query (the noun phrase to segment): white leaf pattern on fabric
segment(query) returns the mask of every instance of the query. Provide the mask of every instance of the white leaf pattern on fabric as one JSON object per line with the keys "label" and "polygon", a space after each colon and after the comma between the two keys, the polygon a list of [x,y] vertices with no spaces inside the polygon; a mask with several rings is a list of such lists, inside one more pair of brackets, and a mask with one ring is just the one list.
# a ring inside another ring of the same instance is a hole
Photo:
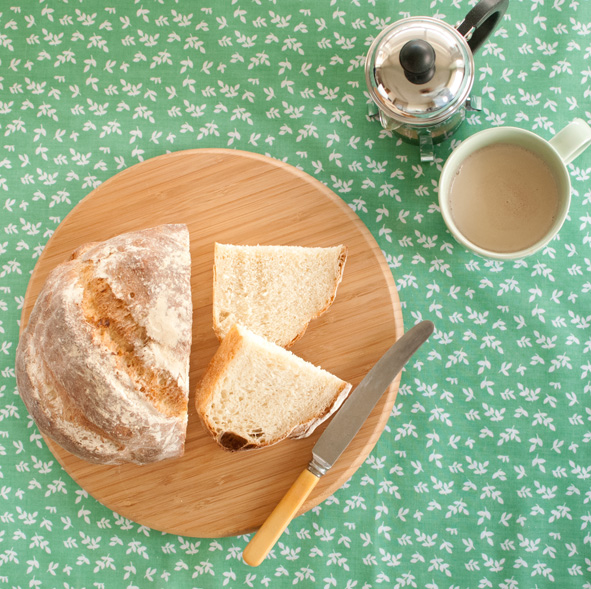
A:
{"label": "white leaf pattern on fabric", "polygon": [[[511,264],[477,258],[462,249],[446,231],[436,203],[437,178],[447,155],[463,139],[485,127],[511,125],[529,129],[548,139],[576,116],[591,121],[590,0],[512,1],[502,23],[476,56],[475,93],[482,95],[483,111],[469,114],[454,138],[437,147],[434,164],[420,164],[416,147],[405,144],[368,118],[363,56],[380,29],[405,16],[431,15],[457,24],[475,2],[462,0],[325,3],[232,2],[116,3],[108,8],[93,1],[38,3],[15,0],[0,11],[0,190],[0,585],[38,587],[286,587],[408,587],[591,588],[591,151],[569,165],[574,199],[563,231],[538,255]],[[437,328],[429,349],[405,371],[390,421],[371,455],[347,484],[325,502],[292,523],[265,563],[254,572],[240,560],[249,537],[189,539],[156,532],[113,513],[80,489],[56,463],[17,395],[13,365],[24,293],[31,272],[48,239],[76,202],[120,170],[164,152],[203,147],[226,147],[259,152],[290,163],[322,181],[341,197],[372,231],[394,274],[407,327],[421,319],[433,319]]]}

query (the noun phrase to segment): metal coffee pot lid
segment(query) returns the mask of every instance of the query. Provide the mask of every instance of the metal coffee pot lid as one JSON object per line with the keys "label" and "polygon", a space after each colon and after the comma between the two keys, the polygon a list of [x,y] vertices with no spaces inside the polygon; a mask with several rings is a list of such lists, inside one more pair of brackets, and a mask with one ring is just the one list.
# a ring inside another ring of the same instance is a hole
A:
{"label": "metal coffee pot lid", "polygon": [[468,97],[474,81],[474,64],[472,52],[464,36],[453,27],[440,20],[428,17],[414,17],[400,20],[383,30],[370,47],[365,65],[366,81],[373,100],[386,115],[402,124],[426,126],[440,123],[460,109]]}

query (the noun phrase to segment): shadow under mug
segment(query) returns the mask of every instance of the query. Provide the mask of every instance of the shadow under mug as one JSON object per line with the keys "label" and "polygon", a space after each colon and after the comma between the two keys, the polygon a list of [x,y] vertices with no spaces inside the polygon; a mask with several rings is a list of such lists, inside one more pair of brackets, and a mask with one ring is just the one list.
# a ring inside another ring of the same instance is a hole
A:
{"label": "shadow under mug", "polygon": [[[571,197],[571,186],[567,165],[591,145],[591,127],[581,119],[575,119],[548,141],[534,133],[523,129],[512,127],[496,127],[481,131],[464,140],[450,155],[443,167],[439,182],[439,204],[442,217],[450,232],[457,242],[480,256],[502,260],[509,260],[522,258],[537,252],[551,241],[561,228],[568,213]],[[537,242],[526,248],[515,251],[496,251],[482,248],[468,239],[460,230],[455,222],[450,205],[450,192],[453,180],[463,162],[471,155],[482,148],[499,144],[510,144],[524,148],[541,158],[552,173],[557,183],[559,200],[557,213],[551,226]]]}

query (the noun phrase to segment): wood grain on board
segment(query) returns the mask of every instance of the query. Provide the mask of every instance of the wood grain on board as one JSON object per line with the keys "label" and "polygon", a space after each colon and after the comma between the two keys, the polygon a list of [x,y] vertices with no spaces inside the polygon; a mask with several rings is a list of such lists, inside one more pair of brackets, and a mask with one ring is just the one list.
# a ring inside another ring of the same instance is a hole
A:
{"label": "wood grain on board", "polygon": [[[212,330],[212,277],[214,242],[248,245],[332,246],[345,243],[349,251],[342,282],[333,305],[322,317],[313,321],[304,336],[290,351],[356,385],[389,347],[404,333],[400,303],[390,270],[374,238],[350,208],[326,186],[294,167],[259,154],[221,149],[200,149],[171,153],[137,164],[106,181],[80,202],[60,224],[39,258],[27,289],[21,323],[23,329],[49,272],[85,242],[105,240],[118,234],[166,223],[186,223],[191,235],[193,318],[193,339],[189,385],[193,391],[219,344]],[[75,457],[47,438],[48,446],[66,471],[93,497],[122,516],[154,529],[191,537],[217,537],[248,533],[258,528],[311,458],[312,447],[325,425],[305,440],[288,440],[271,447],[251,452],[228,453],[217,446],[201,426],[191,396],[185,456],[147,466],[128,465],[108,466],[90,464]],[[329,497],[351,477],[367,457],[385,427],[398,390],[399,376],[386,392],[350,446],[329,473],[322,478],[300,513],[307,511]]]}

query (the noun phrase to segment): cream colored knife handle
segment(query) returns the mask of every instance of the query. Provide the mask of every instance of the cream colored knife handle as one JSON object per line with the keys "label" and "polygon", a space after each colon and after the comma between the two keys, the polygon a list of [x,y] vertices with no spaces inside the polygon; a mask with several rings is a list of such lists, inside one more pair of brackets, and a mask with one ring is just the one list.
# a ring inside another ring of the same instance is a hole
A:
{"label": "cream colored knife handle", "polygon": [[288,491],[268,517],[244,550],[243,559],[249,565],[254,567],[259,565],[273,547],[287,526],[294,517],[318,482],[319,478],[306,469],[301,473]]}

